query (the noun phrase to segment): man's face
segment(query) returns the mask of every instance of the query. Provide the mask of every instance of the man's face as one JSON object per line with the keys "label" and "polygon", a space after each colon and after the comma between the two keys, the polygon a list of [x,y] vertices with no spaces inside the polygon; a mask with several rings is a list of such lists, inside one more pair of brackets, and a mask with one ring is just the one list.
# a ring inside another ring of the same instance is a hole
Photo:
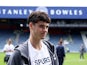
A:
{"label": "man's face", "polygon": [[9,46],[11,43],[12,45],[12,40],[10,38],[8,41]]}
{"label": "man's face", "polygon": [[44,39],[48,32],[49,25],[50,24],[42,21],[40,21],[34,24],[32,24],[31,31],[31,32],[34,37],[34,38],[43,39]]}

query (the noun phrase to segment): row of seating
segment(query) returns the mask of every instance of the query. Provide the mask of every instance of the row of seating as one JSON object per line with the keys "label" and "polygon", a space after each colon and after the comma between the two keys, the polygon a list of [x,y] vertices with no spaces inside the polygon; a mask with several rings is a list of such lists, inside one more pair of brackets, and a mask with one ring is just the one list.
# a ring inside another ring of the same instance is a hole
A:
{"label": "row of seating", "polygon": [[[59,38],[61,38],[62,36],[63,39],[68,41],[68,44],[65,44],[65,48],[69,48],[70,52],[78,52],[81,44],[83,44],[83,41],[81,36],[79,32],[78,34],[71,34],[71,35],[70,39],[71,37],[72,41],[70,41],[69,36],[68,34],[52,34],[54,35],[50,34],[49,34],[47,38],[50,42],[56,46],[57,44],[58,46],[58,42]],[[22,32],[17,34],[14,33],[14,31],[1,31],[0,29],[0,49],[4,49],[3,48],[6,43],[6,41],[8,38],[12,38],[14,46],[15,45],[17,45],[22,43],[28,39],[29,35],[29,33]]]}

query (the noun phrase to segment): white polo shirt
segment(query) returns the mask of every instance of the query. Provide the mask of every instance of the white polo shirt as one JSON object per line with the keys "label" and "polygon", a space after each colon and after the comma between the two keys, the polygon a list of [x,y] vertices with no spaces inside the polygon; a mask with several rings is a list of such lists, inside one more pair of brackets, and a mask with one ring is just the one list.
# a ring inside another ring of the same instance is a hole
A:
{"label": "white polo shirt", "polygon": [[[15,48],[11,43],[10,45],[6,44],[4,47],[3,51],[7,50],[11,50],[14,51],[14,47]],[[6,52],[5,51],[6,55],[12,55],[13,52]]]}
{"label": "white polo shirt", "polygon": [[28,42],[29,54],[31,62],[31,65],[52,65],[51,60],[51,58],[48,50],[46,45],[42,42],[40,43],[42,43],[42,47],[41,50],[36,50],[31,44],[29,40]]}

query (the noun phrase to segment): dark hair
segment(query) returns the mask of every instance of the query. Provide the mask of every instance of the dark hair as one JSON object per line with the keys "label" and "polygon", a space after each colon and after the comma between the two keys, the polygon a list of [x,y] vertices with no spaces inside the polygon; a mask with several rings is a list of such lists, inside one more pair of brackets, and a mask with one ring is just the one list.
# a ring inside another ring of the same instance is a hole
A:
{"label": "dark hair", "polygon": [[34,24],[38,22],[38,21],[42,21],[45,22],[50,23],[51,21],[48,15],[44,12],[39,11],[36,11],[32,12],[29,16],[27,20],[28,24],[30,23],[28,22],[32,22]]}

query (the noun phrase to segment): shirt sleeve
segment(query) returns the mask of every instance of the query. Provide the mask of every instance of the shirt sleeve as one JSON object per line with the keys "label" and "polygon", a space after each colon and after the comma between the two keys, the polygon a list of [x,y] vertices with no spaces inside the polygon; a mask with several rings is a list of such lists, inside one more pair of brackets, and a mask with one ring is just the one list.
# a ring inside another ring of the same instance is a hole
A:
{"label": "shirt sleeve", "polygon": [[6,50],[7,46],[8,45],[5,45],[2,51],[4,52]]}

